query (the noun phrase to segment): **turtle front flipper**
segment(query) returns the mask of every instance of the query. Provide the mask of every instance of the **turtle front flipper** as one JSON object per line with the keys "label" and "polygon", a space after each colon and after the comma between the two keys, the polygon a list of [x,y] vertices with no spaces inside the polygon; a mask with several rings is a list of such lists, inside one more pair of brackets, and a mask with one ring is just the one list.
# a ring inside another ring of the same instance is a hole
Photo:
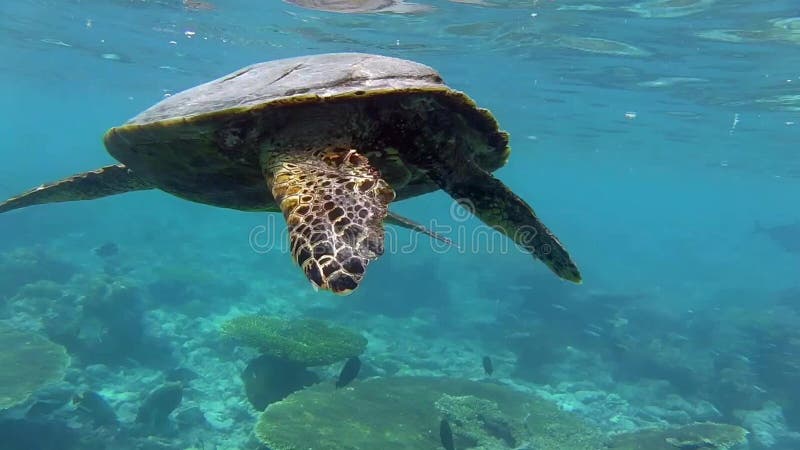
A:
{"label": "turtle front flipper", "polygon": [[330,290],[338,294],[348,294],[356,288],[363,277],[368,264],[384,253],[384,234],[383,222],[387,216],[389,203],[396,197],[393,189],[380,176],[379,171],[371,166],[367,158],[353,150],[337,148],[324,149],[283,153],[275,152],[268,154],[263,166],[267,183],[287,222],[293,257],[315,287]]}
{"label": "turtle front flipper", "polygon": [[137,176],[129,169],[121,164],[115,164],[72,176],[62,180],[40,186],[0,203],[0,213],[40,204],[84,200],[90,200],[112,195],[135,191],[155,188],[151,183]]}
{"label": "turtle front flipper", "polygon": [[581,273],[565,248],[556,237],[537,217],[531,206],[510,190],[506,185],[471,161],[461,156],[456,152],[449,153],[445,150],[440,154],[448,156],[438,160],[434,167],[429,167],[428,173],[443,190],[485,223],[506,235],[516,243],[542,261],[559,277],[577,283],[581,282]]}

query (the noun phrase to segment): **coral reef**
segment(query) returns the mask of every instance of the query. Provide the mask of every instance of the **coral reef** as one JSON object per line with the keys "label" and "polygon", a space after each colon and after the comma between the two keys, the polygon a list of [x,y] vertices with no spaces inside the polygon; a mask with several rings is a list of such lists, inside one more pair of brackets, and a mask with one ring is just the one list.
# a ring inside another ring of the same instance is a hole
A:
{"label": "coral reef", "polygon": [[747,430],[734,425],[711,423],[697,423],[684,426],[664,429],[644,430],[615,435],[609,448],[616,450],[676,450],[717,449],[722,450],[735,448],[736,446],[747,442]]}
{"label": "coral reef", "polygon": [[18,289],[26,284],[41,280],[48,280],[58,282],[63,282],[69,279],[75,272],[75,268],[69,264],[52,257],[49,253],[40,248],[19,248],[0,255],[0,298],[13,295]]}
{"label": "coral reef", "polygon": [[64,423],[52,422],[37,422],[20,419],[0,421],[0,435],[3,450],[106,450],[100,444],[88,445],[82,441],[79,430],[72,429]]}
{"label": "coral reef", "polygon": [[261,416],[255,430],[257,437],[273,450],[297,450],[307,448],[310,441],[316,443],[315,450],[378,448],[385,450],[434,450],[442,448],[437,427],[444,415],[452,424],[456,448],[474,448],[499,450],[529,447],[544,450],[594,450],[602,447],[604,439],[599,431],[589,426],[576,416],[561,411],[549,402],[498,385],[444,377],[391,377],[370,379],[352,384],[349,388],[337,390],[326,382],[292,394],[282,401],[270,405]]}
{"label": "coral reef", "polygon": [[[384,310],[368,296],[353,303],[338,304],[294,291],[291,281],[254,277],[252,261],[231,256],[225,273],[163,270],[164,264],[148,266],[155,257],[141,254],[143,270],[107,272],[90,252],[69,262],[84,269],[78,274],[52,267],[53,277],[24,262],[48,259],[33,250],[3,256],[4,265],[31,269],[32,276],[12,280],[1,311],[3,320],[17,328],[38,331],[67,348],[73,362],[63,381],[35,390],[28,400],[0,412],[0,441],[15,442],[9,450],[96,450],[108,448],[147,450],[222,449],[265,449],[256,439],[266,429],[277,440],[271,450],[309,447],[316,438],[333,442],[332,448],[342,448],[360,426],[378,424],[377,432],[356,443],[360,448],[412,448],[440,450],[439,422],[448,419],[458,449],[600,449],[611,431],[616,449],[722,448],[707,436],[668,434],[699,421],[728,422],[748,429],[749,450],[798,448],[798,403],[793,381],[797,372],[797,298],[753,312],[750,308],[683,312],[641,306],[647,295],[603,292],[573,293],[548,285],[534,290],[545,301],[530,301],[532,280],[524,278],[517,285],[501,287],[491,284],[491,274],[475,274],[486,288],[477,295],[472,283],[441,286],[443,294],[420,285],[420,297]],[[175,380],[183,386],[180,403],[148,417],[148,394]],[[364,360],[359,379],[337,391],[334,384],[342,361],[356,353]],[[259,415],[281,418],[283,426],[307,434],[305,442],[298,444],[263,422],[251,433]],[[404,385],[407,377],[445,377],[432,387]],[[491,355],[494,367],[491,384],[468,381],[488,378],[481,364],[484,355]],[[356,333],[316,320],[283,320],[306,316],[326,319],[351,327]],[[500,391],[512,392],[524,413],[518,411]],[[427,265],[424,259],[415,260],[410,279]],[[406,291],[395,293],[399,303]]]}
{"label": "coral reef", "polygon": [[36,329],[53,341],[64,346],[73,358],[73,365],[80,366],[98,363],[107,364],[125,364],[138,363],[160,367],[171,367],[174,363],[172,351],[167,341],[160,341],[148,333],[146,318],[150,306],[135,279],[117,276],[109,276],[102,273],[92,274],[81,273],[71,277],[68,282],[60,283],[48,280],[38,280],[21,286],[6,303],[6,314],[10,322],[22,327]]}
{"label": "coral reef", "polygon": [[756,410],[739,410],[735,411],[735,415],[741,423],[741,425],[750,431],[749,440],[753,449],[780,448],[796,448],[799,441],[800,443],[800,433],[789,431],[785,422],[783,410],[777,403],[771,401],[764,403],[763,408]]}
{"label": "coral reef", "polygon": [[456,425],[463,440],[468,442],[467,446],[471,448],[516,448],[520,441],[525,435],[525,430],[522,421],[513,419],[505,416],[494,401],[470,395],[462,396],[453,396],[445,394],[434,403],[440,414]]}
{"label": "coral reef", "polygon": [[63,378],[70,359],[64,348],[35,333],[20,331],[0,326],[0,369],[0,410],[5,409],[24,402],[38,389]]}
{"label": "coral reef", "polygon": [[173,364],[171,351],[164,342],[159,341],[146,333],[145,316],[147,305],[140,289],[134,280],[100,275],[81,280],[83,284],[75,297],[72,313],[64,316],[71,317],[69,321],[54,319],[45,322],[45,328],[50,336],[67,347],[70,352],[78,357],[83,364],[103,363],[108,364],[121,364],[133,361],[158,367],[166,367]]}
{"label": "coral reef", "polygon": [[152,302],[163,308],[179,309],[183,312],[198,316],[205,314],[211,309],[225,306],[224,303],[214,302],[220,298],[239,298],[247,291],[248,285],[224,276],[214,276],[213,270],[203,265],[168,264],[160,266],[153,275],[154,279],[146,284],[144,289]]}
{"label": "coral reef", "polygon": [[290,361],[307,367],[327,365],[362,353],[366,347],[367,341],[363,336],[345,328],[330,325],[323,321],[311,319],[287,320],[261,315],[235,317],[222,325],[222,334],[246,345],[256,348],[263,353]]}

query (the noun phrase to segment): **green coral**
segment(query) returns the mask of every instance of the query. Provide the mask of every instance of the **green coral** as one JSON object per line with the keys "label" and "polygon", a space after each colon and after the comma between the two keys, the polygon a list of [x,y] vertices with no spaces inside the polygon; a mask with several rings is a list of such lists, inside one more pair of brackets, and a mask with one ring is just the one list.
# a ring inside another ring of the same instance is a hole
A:
{"label": "green coral", "polygon": [[35,333],[16,330],[0,325],[0,392],[0,410],[9,408],[25,401],[37,390],[47,384],[61,380],[69,363],[69,358],[64,347],[54,343],[42,336]]}
{"label": "green coral", "polygon": [[593,450],[604,448],[605,439],[598,430],[589,426],[576,416],[564,412],[545,400],[497,385],[453,378],[398,377],[394,378],[374,378],[354,383],[345,389],[337,389],[330,383],[322,383],[292,394],[282,401],[270,405],[262,414],[254,432],[264,444],[275,450],[351,450],[373,448],[384,450],[441,450],[439,423],[444,416],[451,421],[456,449],[506,450],[517,448],[535,448],[539,450]]}
{"label": "green coral", "polygon": [[518,444],[525,440],[526,432],[523,421],[505,416],[494,401],[469,395],[465,396],[453,396],[445,394],[435,402],[435,406],[442,416],[447,418],[455,430],[455,434],[460,436],[470,443],[469,448],[486,449],[516,448]]}
{"label": "green coral", "polygon": [[674,428],[642,430],[618,435],[613,438],[610,449],[619,450],[679,450],[713,449],[722,450],[729,449],[746,442],[747,431],[740,427],[732,425],[706,422],[708,423],[697,423]]}
{"label": "green coral", "polygon": [[284,359],[307,367],[328,365],[347,358],[361,354],[366,348],[367,340],[357,333],[346,328],[330,325],[323,321],[311,319],[287,320],[261,315],[248,315],[232,319],[222,325],[222,334],[245,345],[253,347],[262,353]]}

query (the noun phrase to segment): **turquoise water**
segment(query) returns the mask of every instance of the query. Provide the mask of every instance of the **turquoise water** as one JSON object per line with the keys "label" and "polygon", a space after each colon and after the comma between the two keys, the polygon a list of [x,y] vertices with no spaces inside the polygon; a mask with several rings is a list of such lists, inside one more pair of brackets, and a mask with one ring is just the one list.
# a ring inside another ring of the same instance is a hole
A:
{"label": "turquoise water", "polygon": [[[169,95],[257,62],[325,52],[367,52],[414,60],[436,68],[448,84],[492,111],[511,138],[512,158],[496,175],[528,202],[568,248],[585,277],[582,285],[566,284],[524,253],[437,251],[425,242],[412,252],[390,251],[371,266],[361,287],[347,298],[314,292],[286,252],[257,253],[251,246],[251,231],[270,224],[271,240],[284,237],[282,218],[193,204],[154,190],[91,201],[44,205],[0,216],[0,244],[6,276],[0,278],[0,320],[7,326],[37,332],[66,347],[72,359],[64,379],[0,414],[0,434],[22,443],[25,427],[64,427],[77,443],[97,426],[67,399],[84,390],[98,391],[119,417],[120,428],[97,434],[95,444],[37,443],[9,448],[137,448],[145,437],[129,430],[143,399],[177,366],[200,375],[185,386],[182,401],[158,433],[164,448],[258,448],[250,432],[258,417],[244,395],[239,374],[253,355],[219,337],[219,324],[237,315],[261,313],[287,318],[314,317],[350,327],[368,338],[361,377],[415,375],[484,379],[481,357],[493,356],[493,382],[539,394],[609,433],[711,420],[747,428],[750,448],[800,449],[800,398],[795,389],[800,370],[800,211],[796,200],[800,195],[800,12],[794,2],[738,0],[665,2],[596,1],[493,1],[483,5],[432,0],[431,10],[417,14],[323,12],[285,3],[224,0],[194,7],[177,1],[19,1],[0,4],[0,135],[0,197],[8,197],[45,182],[114,162],[102,146],[102,133]],[[453,217],[452,199],[441,191],[394,204],[392,209],[423,223],[455,223],[474,229],[480,222]],[[133,292],[128,301],[92,310],[85,299],[123,287]],[[20,419],[37,398],[64,399],[51,413]],[[105,259],[92,250],[111,241],[119,253]],[[321,378],[338,377],[339,364],[318,369]],[[187,411],[202,412],[206,420],[186,419]],[[309,437],[308,448],[326,448]]]}

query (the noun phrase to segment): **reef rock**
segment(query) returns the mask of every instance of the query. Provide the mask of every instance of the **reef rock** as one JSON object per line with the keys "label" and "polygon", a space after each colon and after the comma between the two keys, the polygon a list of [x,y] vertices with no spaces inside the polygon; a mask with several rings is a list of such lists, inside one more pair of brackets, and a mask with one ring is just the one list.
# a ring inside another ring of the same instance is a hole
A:
{"label": "reef rock", "polygon": [[262,414],[255,431],[256,436],[272,450],[347,450],[372,448],[384,450],[441,450],[439,426],[441,420],[446,417],[452,428],[455,448],[464,449],[499,450],[529,448],[540,450],[594,450],[604,448],[604,439],[601,433],[575,416],[560,410],[554,405],[537,397],[494,384],[442,377],[389,377],[357,381],[346,388],[336,389],[332,383],[322,383],[295,393],[281,401],[270,405]]}

